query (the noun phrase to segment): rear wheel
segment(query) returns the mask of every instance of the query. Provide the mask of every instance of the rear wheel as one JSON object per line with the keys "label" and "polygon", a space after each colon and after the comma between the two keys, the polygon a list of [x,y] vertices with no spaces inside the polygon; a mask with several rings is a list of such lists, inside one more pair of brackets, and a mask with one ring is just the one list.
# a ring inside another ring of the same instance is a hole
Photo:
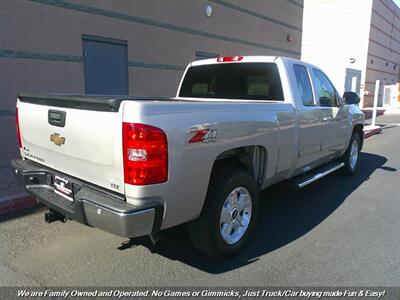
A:
{"label": "rear wheel", "polygon": [[258,210],[259,194],[257,186],[254,180],[248,172],[239,168],[234,168],[230,167],[215,172],[211,180],[203,210],[199,218],[189,224],[189,233],[192,243],[197,250],[216,259],[226,259],[235,255],[243,249],[252,233],[256,222]]}
{"label": "rear wheel", "polygon": [[343,169],[345,174],[350,175],[354,174],[356,171],[358,165],[358,161],[359,155],[361,148],[361,140],[360,136],[358,132],[353,132],[349,145],[347,149],[342,158],[343,161],[345,165]]}

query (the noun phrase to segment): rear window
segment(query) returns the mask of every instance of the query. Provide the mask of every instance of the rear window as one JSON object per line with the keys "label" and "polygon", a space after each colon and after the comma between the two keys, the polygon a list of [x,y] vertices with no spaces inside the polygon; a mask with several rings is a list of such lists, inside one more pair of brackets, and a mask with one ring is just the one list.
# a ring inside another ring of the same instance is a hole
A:
{"label": "rear window", "polygon": [[179,95],[181,97],[208,98],[239,99],[262,100],[274,100],[283,101],[283,93],[279,73],[276,64],[272,63],[234,63],[222,64],[218,64],[190,67],[186,73]]}

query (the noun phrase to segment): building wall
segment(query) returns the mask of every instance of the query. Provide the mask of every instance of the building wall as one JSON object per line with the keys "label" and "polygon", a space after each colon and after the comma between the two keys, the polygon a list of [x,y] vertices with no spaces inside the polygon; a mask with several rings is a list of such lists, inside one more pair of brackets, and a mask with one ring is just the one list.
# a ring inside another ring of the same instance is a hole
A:
{"label": "building wall", "polygon": [[[375,83],[378,78],[381,82],[378,104],[382,106],[384,85],[397,83],[399,79],[400,51],[400,9],[390,0],[304,0],[304,12],[302,58],[323,68],[341,93],[345,92],[346,68],[361,70],[361,82],[360,86],[361,106],[368,107],[373,105]],[[350,57],[356,60],[350,61]]]}
{"label": "building wall", "polygon": [[372,106],[374,97],[375,86],[375,82],[379,79],[381,83],[379,93],[378,103],[381,107],[383,100],[383,91],[384,85],[396,84],[399,80],[400,60],[400,9],[391,0],[373,0],[368,50],[367,68],[367,74],[365,82],[365,90],[369,92],[364,98],[364,106]]}
{"label": "building wall", "polygon": [[[12,158],[17,156],[15,133],[14,115],[16,96],[18,92],[40,93],[84,93],[84,58],[82,54],[82,34],[126,40],[128,45],[129,85],[129,93],[137,95],[154,95],[173,96],[186,64],[195,59],[196,50],[224,55],[281,55],[300,58],[301,46],[303,5],[301,0],[208,0],[137,0],[133,1],[115,0],[67,0],[57,1],[35,0],[1,0],[0,5],[0,132],[2,139],[0,150],[0,166],[4,166]],[[212,17],[207,17],[204,11],[207,4],[213,7]]]}
{"label": "building wall", "polygon": [[345,90],[345,86],[346,68],[361,70],[361,82],[365,81],[365,70],[368,47],[370,17],[372,4],[372,0],[305,0],[304,5],[303,37],[302,54],[302,59],[321,67],[331,79],[341,95]]}

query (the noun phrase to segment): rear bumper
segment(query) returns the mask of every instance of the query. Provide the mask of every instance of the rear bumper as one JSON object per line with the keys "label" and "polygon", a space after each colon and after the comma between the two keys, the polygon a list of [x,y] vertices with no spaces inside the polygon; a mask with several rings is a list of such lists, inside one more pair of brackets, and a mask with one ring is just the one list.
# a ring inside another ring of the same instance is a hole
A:
{"label": "rear bumper", "polygon": [[[121,236],[131,238],[150,234],[160,229],[163,210],[163,206],[159,203],[149,200],[146,205],[138,206],[134,206],[126,203],[124,197],[104,190],[96,186],[94,186],[31,161],[19,159],[11,162],[17,177],[25,186],[28,191],[46,206],[62,214],[67,218],[72,219],[86,225],[99,228],[111,233]],[[61,176],[66,179],[72,182],[74,195],[73,201],[68,200],[54,192],[53,183],[53,179],[55,175]]]}

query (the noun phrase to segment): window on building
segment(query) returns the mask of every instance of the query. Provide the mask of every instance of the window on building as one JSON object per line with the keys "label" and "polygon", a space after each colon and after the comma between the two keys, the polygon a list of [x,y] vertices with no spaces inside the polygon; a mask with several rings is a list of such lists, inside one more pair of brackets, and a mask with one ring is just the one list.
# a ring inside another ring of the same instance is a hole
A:
{"label": "window on building", "polygon": [[337,106],[336,92],[335,89],[331,83],[326,75],[320,71],[315,69],[313,69],[314,76],[315,76],[318,94],[320,106],[330,107],[335,106]]}
{"label": "window on building", "polygon": [[305,66],[295,64],[293,67],[297,83],[298,90],[300,94],[301,98],[301,100],[304,106],[313,106],[314,104],[314,100],[310,79],[307,70]]}

